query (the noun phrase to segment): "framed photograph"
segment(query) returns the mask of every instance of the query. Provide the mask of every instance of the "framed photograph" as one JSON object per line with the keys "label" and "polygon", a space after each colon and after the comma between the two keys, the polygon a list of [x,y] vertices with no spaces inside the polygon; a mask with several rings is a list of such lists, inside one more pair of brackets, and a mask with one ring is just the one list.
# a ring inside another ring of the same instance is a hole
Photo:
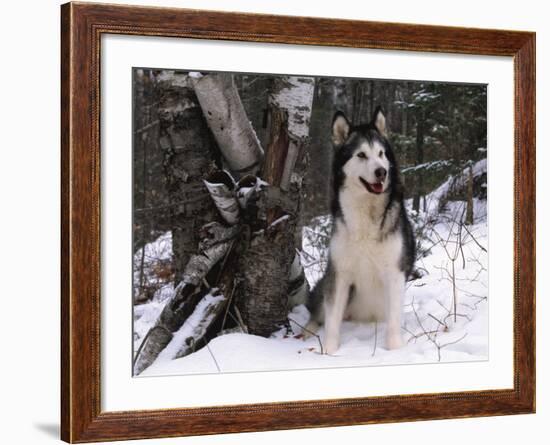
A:
{"label": "framed photograph", "polygon": [[62,343],[62,439],[70,443],[527,413],[535,412],[535,33],[525,32],[111,5],[68,3],[62,6]]}

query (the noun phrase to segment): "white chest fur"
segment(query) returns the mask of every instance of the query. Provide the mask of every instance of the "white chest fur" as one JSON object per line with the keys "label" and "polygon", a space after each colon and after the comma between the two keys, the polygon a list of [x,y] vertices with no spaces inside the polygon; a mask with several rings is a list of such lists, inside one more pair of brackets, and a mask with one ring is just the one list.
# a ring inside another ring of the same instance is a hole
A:
{"label": "white chest fur", "polygon": [[391,295],[392,282],[404,280],[404,275],[399,266],[403,245],[403,241],[399,231],[383,236],[381,232],[381,224],[385,203],[381,197],[377,196],[370,199],[357,200],[351,193],[342,190],[340,200],[344,219],[336,218],[336,225],[330,245],[331,260],[334,266],[337,281],[343,280],[348,286],[355,286],[355,295],[349,304],[346,316],[361,320],[381,320],[386,318],[387,299],[396,297]]}

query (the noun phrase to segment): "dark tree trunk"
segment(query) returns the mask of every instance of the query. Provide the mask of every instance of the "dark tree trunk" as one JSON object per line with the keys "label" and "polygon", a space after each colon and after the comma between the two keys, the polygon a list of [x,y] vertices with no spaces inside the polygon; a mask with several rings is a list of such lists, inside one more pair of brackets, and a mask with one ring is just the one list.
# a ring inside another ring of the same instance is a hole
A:
{"label": "dark tree trunk", "polygon": [[262,147],[267,146],[267,125],[266,121],[267,113],[269,88],[272,78],[268,76],[248,75],[234,77],[240,80],[236,85],[244,108],[249,119],[260,141]]}
{"label": "dark tree trunk", "polygon": [[133,152],[134,162],[133,174],[134,194],[133,221],[134,229],[133,246],[134,252],[160,235],[170,229],[169,214],[166,210],[168,202],[163,164],[163,154],[159,147],[158,91],[156,83],[156,77],[150,69],[135,69],[133,73],[134,89],[134,103]]}
{"label": "dark tree trunk", "polygon": [[376,106],[375,101],[375,82],[373,81],[368,81],[369,87],[369,117],[373,115]]}
{"label": "dark tree trunk", "polygon": [[313,217],[329,214],[329,198],[332,157],[333,153],[330,131],[332,120],[336,111],[341,109],[347,100],[338,101],[338,95],[346,91],[342,79],[324,78],[317,81],[313,100],[310,132],[311,136],[311,141],[308,147],[308,156],[309,164],[304,179],[304,185],[302,189],[302,206],[300,226],[308,225]]}
{"label": "dark tree trunk", "polygon": [[167,179],[167,188],[169,197],[176,282],[180,280],[183,271],[191,255],[196,253],[199,240],[199,230],[204,224],[214,221],[217,213],[213,202],[203,182],[214,169],[217,152],[215,143],[205,120],[192,86],[187,83],[188,77],[180,74],[179,82],[167,81],[159,83],[159,116],[161,125],[160,136],[160,145],[164,154],[164,166]]}
{"label": "dark tree trunk", "polygon": [[[403,136],[407,136],[408,132],[408,106],[403,106],[401,116],[402,116],[401,123],[401,132]],[[402,94],[402,100],[405,104],[409,103],[410,96],[409,91],[409,82],[404,82]]]}
{"label": "dark tree trunk", "polygon": [[[425,118],[425,114],[424,110],[420,108],[417,112],[416,144],[416,165],[418,166],[424,162],[424,136]],[[413,198],[413,210],[419,211],[420,207],[420,199],[423,193],[423,178],[421,173],[415,173],[415,190]]]}
{"label": "dark tree trunk", "polygon": [[267,337],[287,322],[288,306],[288,283],[292,259],[295,254],[292,228],[295,223],[294,219],[280,219],[251,239],[248,246],[239,259],[239,272],[241,283],[237,300],[237,304],[249,333]]}
{"label": "dark tree trunk", "polygon": [[468,169],[467,190],[467,204],[465,220],[465,225],[472,225],[474,221],[473,198],[474,185],[473,170],[471,164]]}

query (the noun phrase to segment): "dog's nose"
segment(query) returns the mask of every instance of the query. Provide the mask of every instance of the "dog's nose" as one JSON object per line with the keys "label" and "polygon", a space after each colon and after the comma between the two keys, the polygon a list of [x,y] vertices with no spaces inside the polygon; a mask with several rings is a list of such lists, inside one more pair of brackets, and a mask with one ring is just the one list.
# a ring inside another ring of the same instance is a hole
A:
{"label": "dog's nose", "polygon": [[374,172],[377,179],[383,181],[385,178],[387,174],[387,170],[385,168],[381,167],[379,167]]}

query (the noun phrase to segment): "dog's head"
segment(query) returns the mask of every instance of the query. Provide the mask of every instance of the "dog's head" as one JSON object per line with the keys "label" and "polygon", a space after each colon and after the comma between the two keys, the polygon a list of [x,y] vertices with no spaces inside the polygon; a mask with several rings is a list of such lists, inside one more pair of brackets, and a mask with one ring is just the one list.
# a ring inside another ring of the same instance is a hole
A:
{"label": "dog's head", "polygon": [[377,107],[372,119],[368,124],[352,126],[344,114],[339,111],[334,116],[332,124],[332,140],[335,149],[334,166],[334,174],[335,186],[338,190],[343,185],[361,193],[379,195],[389,191],[392,181],[396,181],[397,170],[394,155],[390,144],[387,138],[386,119],[382,111],[381,107]]}

